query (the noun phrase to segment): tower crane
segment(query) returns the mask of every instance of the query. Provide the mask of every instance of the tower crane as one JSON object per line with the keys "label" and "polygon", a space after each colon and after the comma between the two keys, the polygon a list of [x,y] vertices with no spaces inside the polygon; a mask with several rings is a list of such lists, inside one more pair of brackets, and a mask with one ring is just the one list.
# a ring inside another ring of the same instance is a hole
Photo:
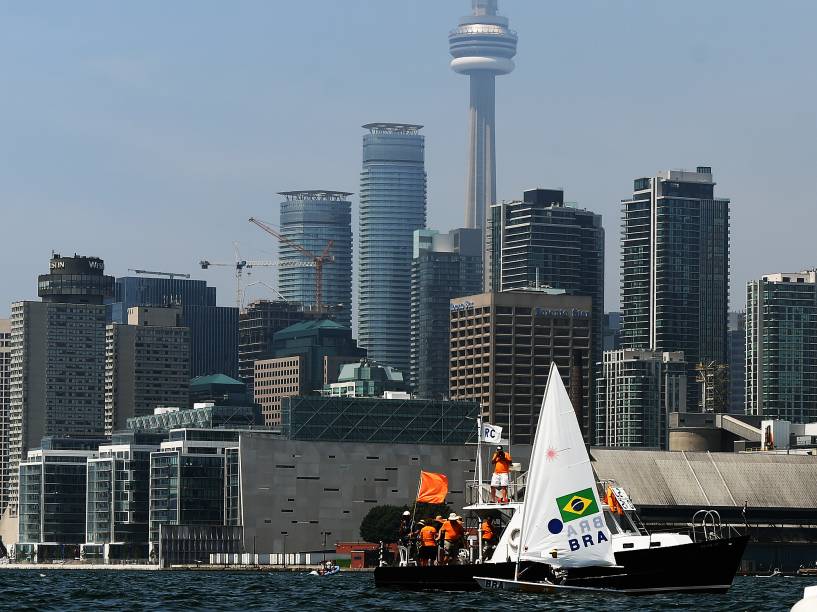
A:
{"label": "tower crane", "polygon": [[129,272],[132,272],[138,275],[146,275],[165,276],[171,279],[178,278],[190,279],[192,275],[183,273],[167,272],[156,271],[136,269],[128,269]]}
{"label": "tower crane", "polygon": [[215,262],[205,259],[201,260],[199,263],[202,269],[207,269],[211,267],[233,267],[236,280],[236,307],[240,310],[243,304],[242,279],[245,269],[249,269],[257,267],[313,267],[316,265],[312,262],[298,262],[262,260],[248,260],[242,259],[237,243],[234,243],[235,255],[235,262]]}
{"label": "tower crane", "polygon": [[293,248],[309,260],[312,265],[303,267],[315,267],[315,305],[318,312],[323,312],[323,291],[322,287],[323,269],[324,264],[334,262],[334,256],[329,254],[335,241],[329,239],[323,251],[320,255],[316,255],[307,249],[302,245],[281,234],[269,225],[253,217],[248,220],[283,243]]}

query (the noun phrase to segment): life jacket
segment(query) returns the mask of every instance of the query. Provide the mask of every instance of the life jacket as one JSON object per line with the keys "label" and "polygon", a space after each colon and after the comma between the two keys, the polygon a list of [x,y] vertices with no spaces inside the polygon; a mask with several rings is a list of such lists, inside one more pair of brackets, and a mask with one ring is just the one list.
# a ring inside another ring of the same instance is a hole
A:
{"label": "life jacket", "polygon": [[494,465],[494,473],[500,474],[509,473],[510,468],[512,460],[511,459],[511,455],[508,453],[504,453],[504,458],[499,459],[497,453],[493,453],[492,462]]}
{"label": "life jacket", "polygon": [[420,538],[422,546],[435,546],[436,542],[437,530],[432,526],[429,525],[424,527],[420,530]]}
{"label": "life jacket", "polygon": [[492,540],[494,535],[493,532],[492,527],[490,523],[484,520],[481,527],[482,533],[482,539],[487,541]]}

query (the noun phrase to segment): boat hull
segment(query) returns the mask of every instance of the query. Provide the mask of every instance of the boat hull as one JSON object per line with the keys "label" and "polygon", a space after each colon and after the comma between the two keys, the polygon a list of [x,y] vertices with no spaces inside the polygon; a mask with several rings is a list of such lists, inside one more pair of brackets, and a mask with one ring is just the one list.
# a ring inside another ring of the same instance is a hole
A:
{"label": "boat hull", "polygon": [[579,568],[568,570],[567,575],[560,580],[555,577],[551,568],[544,564],[524,562],[520,565],[518,581],[514,580],[515,564],[509,563],[432,567],[380,567],[375,570],[375,586],[416,590],[473,590],[480,588],[542,592],[563,590],[612,591],[628,594],[642,594],[662,592],[698,592],[723,593],[729,589],[738,567],[749,536],[734,537],[660,548],[616,552],[616,566]]}

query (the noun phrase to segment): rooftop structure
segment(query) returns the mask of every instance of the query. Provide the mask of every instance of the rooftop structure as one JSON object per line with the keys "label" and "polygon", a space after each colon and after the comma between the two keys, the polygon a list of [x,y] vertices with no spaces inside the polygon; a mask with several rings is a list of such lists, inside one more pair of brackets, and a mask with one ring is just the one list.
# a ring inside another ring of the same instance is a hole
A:
{"label": "rooftop structure", "polygon": [[379,123],[371,123],[363,125],[362,127],[369,130],[373,134],[391,134],[416,135],[425,126],[414,124],[392,123],[381,122]]}

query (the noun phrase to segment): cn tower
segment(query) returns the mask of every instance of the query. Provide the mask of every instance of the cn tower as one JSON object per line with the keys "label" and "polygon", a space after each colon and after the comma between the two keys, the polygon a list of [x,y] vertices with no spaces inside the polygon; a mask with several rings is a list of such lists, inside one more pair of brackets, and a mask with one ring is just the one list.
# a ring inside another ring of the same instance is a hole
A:
{"label": "cn tower", "polygon": [[467,177],[465,227],[470,228],[486,228],[486,216],[496,199],[495,129],[495,76],[509,73],[513,70],[518,38],[515,32],[509,29],[508,19],[497,14],[497,0],[472,0],[472,15],[461,17],[458,27],[449,33],[450,53],[453,57],[451,67],[455,72],[470,76],[469,141],[469,148]]}

